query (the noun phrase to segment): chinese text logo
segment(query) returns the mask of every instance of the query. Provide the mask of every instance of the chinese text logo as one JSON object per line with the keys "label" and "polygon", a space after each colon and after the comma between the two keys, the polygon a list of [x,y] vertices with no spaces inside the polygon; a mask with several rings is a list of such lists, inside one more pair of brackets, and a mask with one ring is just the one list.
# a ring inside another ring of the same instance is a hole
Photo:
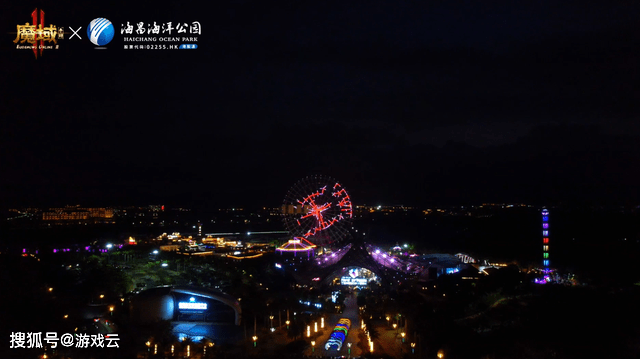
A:
{"label": "chinese text logo", "polygon": [[108,334],[104,336],[101,334],[94,335],[84,334],[75,334],[65,333],[58,338],[58,332],[45,332],[45,338],[42,337],[42,332],[11,332],[10,337],[10,349],[21,348],[29,349],[36,348],[43,348],[43,338],[46,345],[49,345],[52,349],[57,347],[59,342],[64,347],[87,348],[91,347],[110,348],[119,348],[118,342],[120,339],[118,334]]}

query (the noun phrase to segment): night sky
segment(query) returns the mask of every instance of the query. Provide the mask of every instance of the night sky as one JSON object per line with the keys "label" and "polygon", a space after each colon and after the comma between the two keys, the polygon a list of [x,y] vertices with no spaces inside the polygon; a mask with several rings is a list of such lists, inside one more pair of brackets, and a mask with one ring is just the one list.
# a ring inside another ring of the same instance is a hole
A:
{"label": "night sky", "polygon": [[[62,2],[0,4],[0,205],[11,206],[166,204],[196,206],[278,206],[291,185],[306,175],[323,174],[339,179],[350,192],[355,203],[416,205],[491,202],[640,204],[640,30],[638,1],[469,1],[249,1],[217,0],[206,6],[177,1],[173,9],[159,3],[147,7],[109,3],[101,7]],[[202,23],[198,50],[123,50],[119,30],[124,21],[173,21]],[[16,25],[25,23],[36,6],[45,10],[47,23],[83,28],[83,41],[63,40],[60,50],[47,51],[37,60],[30,51],[14,49]],[[95,17],[106,17],[116,25],[116,37],[106,50],[95,50],[86,37],[86,25]]]}

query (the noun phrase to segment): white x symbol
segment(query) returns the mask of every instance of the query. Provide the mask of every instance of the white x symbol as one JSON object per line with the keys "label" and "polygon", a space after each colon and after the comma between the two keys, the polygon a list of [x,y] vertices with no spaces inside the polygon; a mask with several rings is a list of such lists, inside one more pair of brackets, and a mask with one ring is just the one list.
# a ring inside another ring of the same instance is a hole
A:
{"label": "white x symbol", "polygon": [[76,30],[72,29],[74,28],[69,27],[73,33],[70,37],[69,39],[73,38],[73,36],[77,36],[80,39],[82,39],[78,33],[82,27],[80,27]]}

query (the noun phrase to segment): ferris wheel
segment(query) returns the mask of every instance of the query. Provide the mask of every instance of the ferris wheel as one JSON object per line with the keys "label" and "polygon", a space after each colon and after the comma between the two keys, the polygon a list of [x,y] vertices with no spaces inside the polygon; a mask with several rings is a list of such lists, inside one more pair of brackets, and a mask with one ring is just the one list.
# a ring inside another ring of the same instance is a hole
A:
{"label": "ferris wheel", "polygon": [[349,235],[350,222],[353,216],[353,209],[350,197],[342,185],[333,178],[318,175],[306,177],[294,184],[288,192],[283,203],[282,210],[285,226],[292,236],[304,238],[316,244],[324,245],[341,241]]}

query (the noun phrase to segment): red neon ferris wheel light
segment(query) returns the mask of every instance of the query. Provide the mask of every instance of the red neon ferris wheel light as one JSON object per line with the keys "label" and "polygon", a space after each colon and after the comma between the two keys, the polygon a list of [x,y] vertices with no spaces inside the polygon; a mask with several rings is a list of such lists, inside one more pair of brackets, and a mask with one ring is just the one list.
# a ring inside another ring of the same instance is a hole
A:
{"label": "red neon ferris wheel light", "polygon": [[337,181],[325,177],[317,176],[305,178],[292,187],[284,201],[283,210],[285,224],[292,235],[304,238],[314,238],[325,237],[332,241],[341,239],[346,233],[344,226],[353,216],[353,212],[351,200],[346,190]]}

